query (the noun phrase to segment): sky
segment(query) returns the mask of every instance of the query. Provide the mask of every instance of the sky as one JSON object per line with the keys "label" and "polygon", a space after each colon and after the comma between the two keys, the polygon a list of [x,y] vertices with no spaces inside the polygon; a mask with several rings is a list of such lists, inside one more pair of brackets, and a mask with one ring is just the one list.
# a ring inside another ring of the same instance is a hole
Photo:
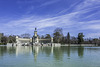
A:
{"label": "sky", "polygon": [[63,29],[64,36],[66,36],[69,31],[70,33],[70,35],[73,36],[77,36],[80,32],[84,33],[85,37],[89,38],[90,37],[94,38],[99,37],[100,37],[100,0],[0,0],[0,33],[4,33],[6,35],[10,34],[13,35],[20,35],[24,33],[28,33],[32,35],[34,34],[34,30],[36,26],[39,35],[43,35],[48,34],[48,33],[52,35],[55,29],[58,28],[58,27]]}

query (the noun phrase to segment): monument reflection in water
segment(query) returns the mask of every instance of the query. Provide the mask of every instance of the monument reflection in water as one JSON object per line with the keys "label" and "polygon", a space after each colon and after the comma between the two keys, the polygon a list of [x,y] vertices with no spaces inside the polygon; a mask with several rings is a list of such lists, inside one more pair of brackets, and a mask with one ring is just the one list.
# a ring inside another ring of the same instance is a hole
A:
{"label": "monument reflection in water", "polygon": [[18,46],[14,47],[0,46],[0,63],[1,67],[12,67],[10,66],[16,67],[20,66],[21,67],[21,66],[28,67],[26,66],[31,67],[40,67],[38,66],[45,67],[51,67],[49,66],[56,67],[63,67],[61,66],[65,67],[63,66],[74,67],[78,67],[76,66],[85,67],[83,66],[88,67],[96,67],[100,66],[99,61],[100,63],[100,57],[99,59],[100,52],[100,48],[98,47],[47,47],[33,46],[35,47],[31,46],[33,47],[25,46]]}

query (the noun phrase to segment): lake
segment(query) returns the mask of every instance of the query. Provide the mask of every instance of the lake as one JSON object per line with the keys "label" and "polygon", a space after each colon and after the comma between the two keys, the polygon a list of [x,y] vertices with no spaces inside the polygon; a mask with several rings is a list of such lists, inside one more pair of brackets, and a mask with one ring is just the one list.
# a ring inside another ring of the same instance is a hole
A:
{"label": "lake", "polygon": [[100,67],[100,47],[69,47],[65,46],[59,47],[46,47],[32,46],[34,47],[28,46],[18,46],[14,47],[4,46],[0,46],[0,67]]}

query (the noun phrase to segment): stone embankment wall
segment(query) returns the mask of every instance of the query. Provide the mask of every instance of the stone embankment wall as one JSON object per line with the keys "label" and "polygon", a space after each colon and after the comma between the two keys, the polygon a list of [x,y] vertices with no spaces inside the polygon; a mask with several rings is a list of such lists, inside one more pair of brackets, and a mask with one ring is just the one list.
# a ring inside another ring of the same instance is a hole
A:
{"label": "stone embankment wall", "polygon": [[98,46],[98,44],[62,44],[62,46]]}
{"label": "stone embankment wall", "polygon": [[7,46],[17,46],[17,44],[15,43],[7,43]]}
{"label": "stone embankment wall", "polygon": [[[65,44],[55,43],[51,43],[43,44],[37,43],[39,44],[33,44],[33,46],[90,46],[88,47],[98,46],[98,44]],[[13,43],[7,43],[7,46],[23,46],[21,44]],[[31,44],[30,43],[30,45],[31,45]],[[26,45],[25,44],[25,46],[26,46]]]}

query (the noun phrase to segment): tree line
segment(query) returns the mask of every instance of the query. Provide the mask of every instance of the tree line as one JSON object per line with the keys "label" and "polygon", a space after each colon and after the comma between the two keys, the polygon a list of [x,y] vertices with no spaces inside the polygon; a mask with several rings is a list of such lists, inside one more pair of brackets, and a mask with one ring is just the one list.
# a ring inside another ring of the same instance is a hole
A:
{"label": "tree line", "polygon": [[14,35],[11,35],[7,36],[2,36],[1,39],[1,43],[0,44],[3,45],[3,44],[6,45],[8,43],[16,43],[16,36]]}
{"label": "tree line", "polygon": [[[73,36],[71,36],[69,32],[68,32],[65,37],[63,34],[63,29],[61,28],[57,28],[54,30],[53,37],[53,42],[55,43],[68,44],[100,44],[100,39],[96,38],[84,38],[84,34],[82,33],[78,33],[77,37]],[[1,44],[4,43],[2,44],[12,43],[16,43],[16,36],[14,35],[8,35],[10,36],[5,36],[1,37],[1,43],[0,44]],[[50,34],[46,34],[46,35],[39,36],[38,34],[39,39],[46,39],[51,38],[51,35]],[[19,35],[19,37],[24,38],[31,38],[32,36],[28,33],[23,34]]]}
{"label": "tree line", "polygon": [[84,38],[84,34],[82,33],[78,33],[78,36],[77,37],[73,36],[70,36],[70,35],[69,31],[66,35],[65,37],[62,32],[62,28],[56,28],[54,31],[53,35],[54,41],[54,43],[58,43],[67,44],[99,44],[100,46],[100,39],[96,38]]}

